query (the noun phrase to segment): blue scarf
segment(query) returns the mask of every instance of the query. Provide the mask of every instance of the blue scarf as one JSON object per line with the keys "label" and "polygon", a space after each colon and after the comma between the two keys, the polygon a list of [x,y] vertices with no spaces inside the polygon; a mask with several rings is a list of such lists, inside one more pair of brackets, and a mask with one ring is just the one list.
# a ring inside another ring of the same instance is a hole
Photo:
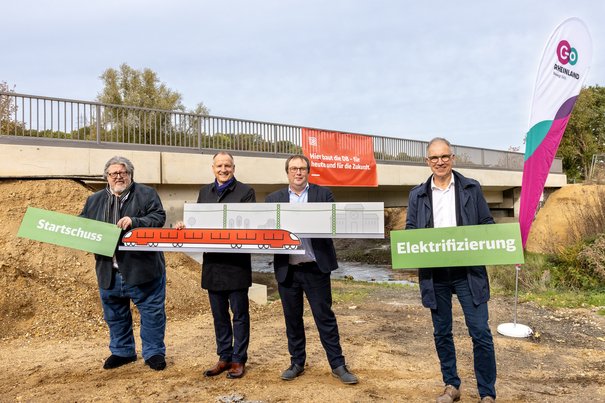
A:
{"label": "blue scarf", "polygon": [[215,187],[216,191],[219,196],[220,197],[229,186],[235,182],[235,177],[234,177],[221,185],[220,186],[218,182],[215,178]]}

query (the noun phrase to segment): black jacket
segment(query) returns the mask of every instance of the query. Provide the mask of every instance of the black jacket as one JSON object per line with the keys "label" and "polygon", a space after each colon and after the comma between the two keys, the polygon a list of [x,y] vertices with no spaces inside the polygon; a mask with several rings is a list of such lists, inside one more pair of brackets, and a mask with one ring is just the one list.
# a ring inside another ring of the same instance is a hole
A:
{"label": "black jacket", "polygon": [[[214,291],[223,291],[243,289],[250,287],[252,283],[251,266],[251,255],[247,253],[204,253],[202,267],[202,278],[201,282],[202,288]],[[236,180],[219,197],[214,182],[201,188],[199,194],[197,201],[199,203],[237,203],[248,202],[253,203],[256,201],[254,189],[247,185]]]}
{"label": "black jacket", "polygon": [[[137,183],[133,183],[130,194],[121,208],[120,217],[129,216],[132,220],[132,228],[143,227],[162,227],[165,222],[165,211],[156,190],[148,186]],[[120,251],[116,249],[115,254],[119,268],[125,282],[130,285],[139,285],[153,280],[163,275],[165,271],[165,260],[162,252],[131,251]],[[80,216],[99,221],[104,221],[107,208],[108,196],[105,190],[101,190],[88,197]],[[113,273],[113,258],[95,254],[97,279],[100,288],[106,289],[110,287]],[[121,237],[126,231],[122,231],[118,245],[122,245]]]}
{"label": "black jacket", "polygon": [[[321,271],[325,273],[329,273],[338,268],[337,260],[332,238],[311,238],[311,242],[318,266]],[[328,188],[313,184],[309,184],[308,197],[308,202],[334,202],[333,192]],[[285,282],[288,271],[289,254],[276,254],[274,257],[274,265],[275,275],[278,282]],[[265,200],[267,202],[278,202],[289,203],[289,197],[288,188],[284,188],[268,195]]]}

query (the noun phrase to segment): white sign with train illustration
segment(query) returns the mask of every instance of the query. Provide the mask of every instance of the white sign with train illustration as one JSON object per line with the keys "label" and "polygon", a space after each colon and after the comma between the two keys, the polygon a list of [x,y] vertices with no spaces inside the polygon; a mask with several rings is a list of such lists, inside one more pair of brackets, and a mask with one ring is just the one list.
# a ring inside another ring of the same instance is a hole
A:
{"label": "white sign with train illustration", "polygon": [[338,203],[230,203],[188,203],[184,205],[184,222],[188,228],[233,228],[256,229],[285,229],[303,238],[384,238],[384,203],[380,202],[352,203],[342,202]]}
{"label": "white sign with train illustration", "polygon": [[384,238],[384,204],[380,202],[366,203],[208,203],[184,204],[184,222],[187,229],[155,228],[139,228],[129,231],[123,236],[121,250],[147,250],[207,252],[300,254],[304,253],[299,238]]}

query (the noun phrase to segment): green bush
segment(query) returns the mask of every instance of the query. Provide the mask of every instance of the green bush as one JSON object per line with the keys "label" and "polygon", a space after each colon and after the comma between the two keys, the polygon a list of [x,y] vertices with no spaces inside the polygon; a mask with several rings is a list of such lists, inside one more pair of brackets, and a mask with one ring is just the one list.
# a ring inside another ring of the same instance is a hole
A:
{"label": "green bush", "polygon": [[605,234],[601,234],[596,237],[594,241],[583,248],[578,255],[578,262],[588,275],[595,280],[597,287],[605,286]]}
{"label": "green bush", "polygon": [[550,262],[553,286],[557,288],[580,290],[594,290],[605,287],[605,234],[600,234],[596,239],[577,243],[569,247],[563,249],[557,254],[552,256]]}
{"label": "green bush", "polygon": [[[525,261],[519,272],[519,287],[520,291],[527,291],[542,292],[548,289],[550,285],[550,273],[547,267],[547,255],[526,252]],[[488,267],[488,271],[491,286],[497,291],[510,292],[514,292],[515,288],[515,265],[501,265],[499,266]]]}

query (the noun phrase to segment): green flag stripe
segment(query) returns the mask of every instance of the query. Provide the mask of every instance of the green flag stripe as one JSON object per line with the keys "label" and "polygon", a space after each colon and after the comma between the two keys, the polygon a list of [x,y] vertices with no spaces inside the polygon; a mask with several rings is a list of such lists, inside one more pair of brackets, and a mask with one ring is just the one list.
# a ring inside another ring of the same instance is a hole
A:
{"label": "green flag stripe", "polygon": [[538,147],[542,142],[546,136],[552,125],[553,121],[551,120],[547,120],[540,122],[533,126],[528,133],[526,139],[526,149],[525,153],[524,160],[528,160],[533,154]]}

